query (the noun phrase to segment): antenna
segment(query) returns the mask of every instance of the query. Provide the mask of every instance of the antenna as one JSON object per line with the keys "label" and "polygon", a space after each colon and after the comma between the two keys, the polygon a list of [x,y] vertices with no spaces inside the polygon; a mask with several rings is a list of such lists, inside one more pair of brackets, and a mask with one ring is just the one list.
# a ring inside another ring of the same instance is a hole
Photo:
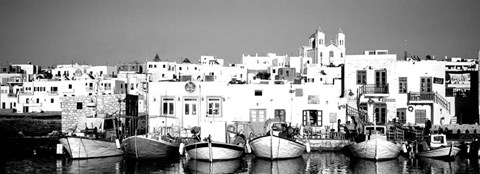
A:
{"label": "antenna", "polygon": [[408,59],[407,58],[407,40],[404,40],[404,60]]}

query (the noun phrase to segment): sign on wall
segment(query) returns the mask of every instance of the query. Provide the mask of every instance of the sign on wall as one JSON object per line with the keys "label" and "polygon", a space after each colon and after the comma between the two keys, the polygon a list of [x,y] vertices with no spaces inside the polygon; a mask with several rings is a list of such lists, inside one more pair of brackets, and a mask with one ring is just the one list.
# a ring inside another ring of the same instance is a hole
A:
{"label": "sign on wall", "polygon": [[320,103],[319,100],[319,96],[317,95],[308,95],[308,104],[319,104]]}
{"label": "sign on wall", "polygon": [[441,78],[434,77],[433,83],[438,84],[443,84],[444,80],[445,79]]}

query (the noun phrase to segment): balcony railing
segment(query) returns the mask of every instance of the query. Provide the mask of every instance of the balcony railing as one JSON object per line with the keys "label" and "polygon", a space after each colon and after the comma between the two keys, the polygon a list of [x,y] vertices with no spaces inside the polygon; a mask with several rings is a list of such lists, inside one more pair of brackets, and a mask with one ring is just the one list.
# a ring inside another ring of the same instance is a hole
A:
{"label": "balcony railing", "polygon": [[440,105],[446,109],[450,112],[451,108],[451,104],[442,96],[437,92],[409,92],[408,95],[408,100],[409,104],[411,101],[430,101],[436,103]]}
{"label": "balcony railing", "polygon": [[387,84],[379,85],[369,84],[365,84],[367,85],[363,85],[360,89],[361,94],[389,94],[389,85]]}
{"label": "balcony railing", "polygon": [[433,102],[435,98],[435,93],[431,92],[409,92],[408,96],[408,100],[411,101],[431,101]]}
{"label": "balcony railing", "polygon": [[15,93],[8,93],[8,97],[17,97],[17,94]]}

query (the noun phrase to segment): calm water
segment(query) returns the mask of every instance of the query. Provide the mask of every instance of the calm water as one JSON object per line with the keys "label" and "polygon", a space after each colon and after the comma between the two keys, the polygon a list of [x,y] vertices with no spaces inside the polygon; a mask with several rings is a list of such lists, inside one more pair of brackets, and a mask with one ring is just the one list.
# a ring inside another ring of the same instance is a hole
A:
{"label": "calm water", "polygon": [[16,159],[2,160],[0,166],[0,173],[284,173],[288,174],[295,173],[376,173],[383,174],[406,173],[479,173],[479,160],[475,160],[458,157],[452,162],[430,159],[409,159],[401,156],[397,159],[393,160],[378,162],[354,159],[340,152],[314,152],[309,154],[305,154],[300,158],[276,161],[270,161],[256,158],[252,155],[248,155],[241,159],[229,161],[222,161],[212,163],[181,158],[177,159],[167,159],[145,160],[138,161],[132,160],[124,160],[123,157],[114,157],[83,160],[71,160],[63,158],[47,157],[25,157]]}

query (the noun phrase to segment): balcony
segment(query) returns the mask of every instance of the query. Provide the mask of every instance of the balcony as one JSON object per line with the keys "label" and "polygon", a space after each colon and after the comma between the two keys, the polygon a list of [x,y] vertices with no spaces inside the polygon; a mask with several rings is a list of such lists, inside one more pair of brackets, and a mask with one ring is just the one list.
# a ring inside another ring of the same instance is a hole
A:
{"label": "balcony", "polygon": [[8,93],[8,97],[17,97],[17,94],[15,93]]}
{"label": "balcony", "polygon": [[360,88],[360,94],[361,94],[365,95],[365,97],[385,97],[389,96],[389,86],[388,84],[378,85],[370,84],[366,84],[361,87]]}
{"label": "balcony", "polygon": [[447,100],[437,92],[409,92],[408,95],[408,103],[411,104],[431,104],[435,103],[441,106],[450,112],[451,108],[451,105],[449,101]]}
{"label": "balcony", "polygon": [[409,103],[433,103],[435,98],[435,93],[431,92],[409,92],[408,95],[408,99]]}

